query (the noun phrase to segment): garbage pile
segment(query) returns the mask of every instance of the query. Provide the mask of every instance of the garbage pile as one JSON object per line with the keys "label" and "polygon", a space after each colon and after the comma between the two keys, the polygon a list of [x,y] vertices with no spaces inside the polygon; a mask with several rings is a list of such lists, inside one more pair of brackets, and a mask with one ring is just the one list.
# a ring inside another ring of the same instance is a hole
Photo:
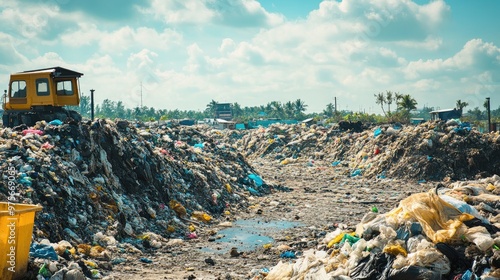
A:
{"label": "garbage pile", "polygon": [[406,178],[424,181],[431,180],[441,180],[448,178],[453,180],[474,179],[477,174],[483,177],[492,176],[500,167],[500,162],[490,160],[500,156],[500,136],[498,132],[489,134],[481,133],[474,129],[467,123],[462,123],[457,120],[451,120],[447,122],[428,122],[415,126],[388,125],[375,127],[359,133],[350,131],[342,132],[336,126],[328,128],[314,125],[310,127],[302,125],[273,125],[267,128],[260,128],[235,137],[234,132],[226,141],[232,141],[239,151],[249,158],[263,157],[286,164],[312,159],[330,160],[334,166],[339,164],[350,167],[351,172],[347,175],[356,176],[361,175],[368,178],[384,177],[397,178]]}
{"label": "garbage pile", "polygon": [[253,279],[279,280],[292,279],[461,279],[500,279],[500,177],[496,175],[488,178],[474,181],[452,183],[446,188],[439,186],[427,192],[414,194],[402,200],[396,208],[384,214],[372,212],[366,214],[355,228],[349,228],[341,225],[318,240],[318,247],[304,252],[292,251],[281,255],[282,260],[270,270],[266,268],[254,275]]}
{"label": "garbage pile", "polygon": [[[271,191],[272,186],[268,186],[246,161],[242,155],[215,143],[213,139],[194,128],[186,127],[160,127],[152,129],[123,121],[98,120],[82,124],[61,122],[56,120],[49,123],[39,122],[33,127],[4,128],[0,130],[1,170],[16,169],[16,179],[18,184],[15,196],[8,194],[4,183],[8,180],[5,173],[0,190],[0,200],[6,201],[8,196],[14,197],[19,203],[41,204],[44,210],[36,216],[34,230],[36,244],[48,245],[39,253],[33,247],[32,256],[43,256],[54,247],[59,256],[76,261],[75,256],[88,256],[111,261],[112,249],[119,245],[131,251],[130,243],[136,250],[163,245],[160,237],[196,238],[196,229],[229,211],[247,207],[246,196],[251,195],[263,195]],[[61,270],[61,264],[53,264],[47,276]]]}

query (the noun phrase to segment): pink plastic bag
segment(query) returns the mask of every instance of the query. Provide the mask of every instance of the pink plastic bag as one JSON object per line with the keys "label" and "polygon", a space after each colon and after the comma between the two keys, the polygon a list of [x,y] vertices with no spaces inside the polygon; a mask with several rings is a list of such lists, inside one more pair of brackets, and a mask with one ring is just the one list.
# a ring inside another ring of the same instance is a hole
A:
{"label": "pink plastic bag", "polygon": [[32,133],[30,134],[34,134],[43,135],[44,133],[43,131],[34,129],[27,129],[22,131],[23,136],[27,136],[25,135]]}

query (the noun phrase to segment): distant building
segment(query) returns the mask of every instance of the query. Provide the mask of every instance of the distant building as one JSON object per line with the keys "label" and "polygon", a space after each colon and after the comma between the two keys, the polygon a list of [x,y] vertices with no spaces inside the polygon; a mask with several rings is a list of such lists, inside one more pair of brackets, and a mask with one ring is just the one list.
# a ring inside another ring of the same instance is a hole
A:
{"label": "distant building", "polygon": [[231,103],[217,103],[215,113],[215,119],[220,119],[228,121],[231,121],[233,117]]}
{"label": "distant building", "polygon": [[216,119],[214,123],[213,122],[213,127],[217,129],[223,130],[224,129],[235,129],[236,122],[235,124],[235,122],[222,119]]}
{"label": "distant building", "polygon": [[461,117],[462,115],[462,111],[458,109],[444,109],[440,110],[430,111],[431,119],[432,120],[443,120],[445,121],[451,119],[457,119]]}
{"label": "distant building", "polygon": [[425,119],[423,118],[411,118],[410,121],[411,124],[416,125],[420,124],[425,122]]}

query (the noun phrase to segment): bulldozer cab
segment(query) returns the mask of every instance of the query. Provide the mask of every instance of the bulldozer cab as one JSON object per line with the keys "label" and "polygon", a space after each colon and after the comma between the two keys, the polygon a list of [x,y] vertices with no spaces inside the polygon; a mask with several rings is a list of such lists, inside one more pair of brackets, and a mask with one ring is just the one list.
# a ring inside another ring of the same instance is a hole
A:
{"label": "bulldozer cab", "polygon": [[45,110],[51,107],[60,107],[68,105],[73,106],[79,105],[80,100],[78,78],[84,74],[61,67],[32,70],[11,74],[10,79],[8,92],[4,96],[4,111],[15,110],[24,110],[28,111],[35,110]]}

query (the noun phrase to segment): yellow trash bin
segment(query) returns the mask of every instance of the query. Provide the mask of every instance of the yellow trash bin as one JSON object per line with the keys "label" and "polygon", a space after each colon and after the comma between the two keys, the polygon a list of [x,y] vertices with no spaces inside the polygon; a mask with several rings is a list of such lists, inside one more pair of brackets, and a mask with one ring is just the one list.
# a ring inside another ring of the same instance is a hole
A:
{"label": "yellow trash bin", "polygon": [[35,213],[42,210],[42,206],[26,204],[19,204],[4,202],[0,202],[0,279],[5,280],[23,279],[23,276],[26,272],[28,263],[30,246],[31,242]]}

